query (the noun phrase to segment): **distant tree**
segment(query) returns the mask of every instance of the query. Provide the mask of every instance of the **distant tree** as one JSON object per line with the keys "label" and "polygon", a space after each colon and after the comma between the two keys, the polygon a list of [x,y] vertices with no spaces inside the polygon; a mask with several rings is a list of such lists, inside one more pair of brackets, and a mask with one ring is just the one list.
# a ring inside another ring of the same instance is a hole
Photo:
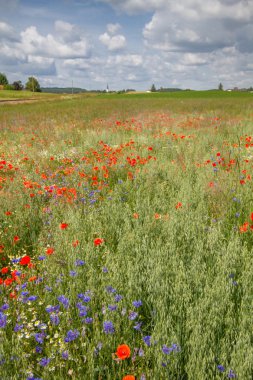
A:
{"label": "distant tree", "polygon": [[218,87],[219,90],[222,91],[223,91],[223,86],[221,82]]}
{"label": "distant tree", "polygon": [[21,81],[15,81],[15,83],[14,81],[12,85],[14,89],[14,90],[19,91],[23,90],[23,86]]}
{"label": "distant tree", "polygon": [[152,92],[156,92],[157,91],[155,86],[153,83],[150,90]]}
{"label": "distant tree", "polygon": [[4,73],[0,73],[0,85],[8,85],[8,83],[9,83],[7,78],[5,74]]}
{"label": "distant tree", "polygon": [[8,85],[4,85],[4,90],[14,90],[14,88],[12,84],[6,84]]}
{"label": "distant tree", "polygon": [[26,90],[34,92],[41,92],[40,84],[39,84],[38,80],[34,77],[29,77],[27,82],[25,86]]}

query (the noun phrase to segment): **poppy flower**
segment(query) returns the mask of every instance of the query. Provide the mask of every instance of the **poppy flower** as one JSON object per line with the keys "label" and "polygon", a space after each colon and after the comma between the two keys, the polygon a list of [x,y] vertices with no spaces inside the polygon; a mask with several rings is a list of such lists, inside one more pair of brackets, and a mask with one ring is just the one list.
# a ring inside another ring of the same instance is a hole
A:
{"label": "poppy flower", "polygon": [[251,213],[250,219],[253,221],[253,213]]}
{"label": "poppy flower", "polygon": [[123,377],[122,380],[135,380],[135,376],[131,375],[127,375]]}
{"label": "poppy flower", "polygon": [[97,239],[94,239],[94,245],[97,246],[101,245],[104,241],[104,239],[99,238],[95,238]]}
{"label": "poppy flower", "polygon": [[139,218],[139,214],[138,213],[134,213],[133,216],[136,220],[137,219]]}
{"label": "poppy flower", "polygon": [[19,236],[14,236],[13,240],[14,242],[18,242],[20,240]]}
{"label": "poppy flower", "polygon": [[48,255],[49,255],[53,254],[54,250],[54,248],[49,248],[51,247],[47,248],[46,253]]}
{"label": "poppy flower", "polygon": [[76,240],[72,242],[72,246],[75,247],[80,243],[78,242],[80,241]]}
{"label": "poppy flower", "polygon": [[118,346],[116,354],[119,359],[124,360],[130,357],[131,351],[129,346],[125,344],[123,344]]}
{"label": "poppy flower", "polygon": [[68,224],[66,223],[61,223],[60,226],[61,229],[66,229],[68,226]]}
{"label": "poppy flower", "polygon": [[4,274],[8,273],[9,269],[8,267],[4,267],[1,269],[1,273]]}
{"label": "poppy flower", "polygon": [[182,203],[180,202],[178,202],[175,207],[177,209],[181,208],[182,207]]}
{"label": "poppy flower", "polygon": [[19,263],[21,265],[26,265],[30,264],[31,260],[29,256],[27,255],[23,257],[22,257]]}
{"label": "poppy flower", "polygon": [[7,216],[12,215],[12,212],[10,211],[6,211],[5,214]]}

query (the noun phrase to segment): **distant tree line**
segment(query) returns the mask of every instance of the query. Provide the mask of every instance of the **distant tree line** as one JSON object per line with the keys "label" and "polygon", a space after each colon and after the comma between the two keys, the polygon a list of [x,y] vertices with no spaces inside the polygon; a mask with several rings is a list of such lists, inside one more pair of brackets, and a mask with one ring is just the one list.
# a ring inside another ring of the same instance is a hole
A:
{"label": "distant tree line", "polygon": [[40,84],[39,84],[38,80],[34,77],[29,77],[24,87],[22,83],[19,79],[19,81],[14,81],[11,85],[9,82],[6,75],[4,73],[0,73],[0,85],[2,89],[6,90],[10,90],[21,91],[24,89],[34,92],[41,92]]}

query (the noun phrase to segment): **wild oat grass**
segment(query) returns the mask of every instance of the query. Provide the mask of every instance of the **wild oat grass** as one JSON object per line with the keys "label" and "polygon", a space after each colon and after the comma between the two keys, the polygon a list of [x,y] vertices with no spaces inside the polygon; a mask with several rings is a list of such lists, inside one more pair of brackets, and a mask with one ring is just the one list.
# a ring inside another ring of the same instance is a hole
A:
{"label": "wild oat grass", "polygon": [[[253,142],[252,131],[252,94],[220,94],[207,93],[189,94],[156,96],[140,95],[81,97],[29,104],[1,105],[0,216],[1,227],[0,237],[1,273],[0,298],[0,379],[121,379],[128,374],[140,379],[167,379],[194,380],[235,378],[244,380],[253,378],[252,316],[253,212],[252,185]],[[131,350],[130,357],[121,361],[115,354],[121,344],[126,344]]]}

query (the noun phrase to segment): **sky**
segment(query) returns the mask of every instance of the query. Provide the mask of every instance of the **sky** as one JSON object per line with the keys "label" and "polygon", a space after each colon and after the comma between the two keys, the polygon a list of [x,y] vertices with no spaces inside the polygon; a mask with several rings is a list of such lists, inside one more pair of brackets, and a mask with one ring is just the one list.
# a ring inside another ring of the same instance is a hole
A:
{"label": "sky", "polygon": [[165,87],[201,90],[217,88],[220,82],[225,89],[236,87],[240,88],[253,86],[253,0],[30,0],[0,0],[0,72],[5,73],[10,83],[20,79],[24,85],[30,75],[36,77],[42,87],[71,87],[72,85],[90,90],[105,90],[108,84],[110,90],[134,89],[139,90],[149,90],[154,83],[156,88]]}

